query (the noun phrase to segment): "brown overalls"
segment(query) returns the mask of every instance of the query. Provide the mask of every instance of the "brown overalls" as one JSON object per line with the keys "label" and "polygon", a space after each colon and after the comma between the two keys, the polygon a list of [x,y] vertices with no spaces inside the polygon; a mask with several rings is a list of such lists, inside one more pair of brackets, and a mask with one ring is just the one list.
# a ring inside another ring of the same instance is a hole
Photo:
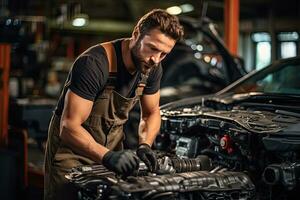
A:
{"label": "brown overalls", "polygon": [[[112,80],[116,79],[111,75],[116,73],[117,69],[116,64],[116,57],[115,50],[111,42],[101,44],[104,48],[108,57],[110,74],[109,79],[102,94],[97,99],[94,103],[90,114],[87,120],[82,125],[92,136],[95,140],[95,141],[111,150],[120,150],[124,147],[122,143],[124,139],[123,124],[127,121],[129,112],[138,100],[143,91],[145,85],[147,81],[148,76],[142,74],[142,80],[139,82],[133,98],[127,98],[121,95],[114,90],[114,84]],[[91,164],[96,163],[85,156],[79,155],[74,152],[69,148],[61,143],[59,135],[60,117],[54,114],[49,125],[47,146],[45,156],[45,182],[44,199],[50,200],[57,200],[61,199],[65,200],[70,199],[77,199],[77,193],[74,187],[65,179],[64,175],[69,172],[71,168],[81,165]],[[64,90],[68,89],[69,82],[64,86]]]}

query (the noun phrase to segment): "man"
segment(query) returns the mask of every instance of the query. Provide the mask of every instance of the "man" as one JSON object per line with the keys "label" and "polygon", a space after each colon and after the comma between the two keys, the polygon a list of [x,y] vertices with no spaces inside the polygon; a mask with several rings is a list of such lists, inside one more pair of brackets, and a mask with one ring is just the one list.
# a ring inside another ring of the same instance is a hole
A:
{"label": "man", "polygon": [[[162,72],[160,62],[171,50],[175,44],[183,35],[183,30],[176,17],[171,15],[160,9],[156,9],[148,13],[140,19],[135,27],[131,37],[97,45],[90,48],[83,53],[75,60],[49,126],[45,163],[45,199],[75,199],[76,193],[72,187],[67,182],[64,176],[71,168],[79,165],[101,163],[110,170],[122,175],[129,175],[139,167],[139,159],[143,161],[152,172],[157,168],[157,162],[151,146],[160,128],[159,89]],[[122,142],[124,138],[123,125],[128,117],[128,113],[139,99],[142,112],[139,134],[139,145],[136,154],[128,150],[123,150]]]}

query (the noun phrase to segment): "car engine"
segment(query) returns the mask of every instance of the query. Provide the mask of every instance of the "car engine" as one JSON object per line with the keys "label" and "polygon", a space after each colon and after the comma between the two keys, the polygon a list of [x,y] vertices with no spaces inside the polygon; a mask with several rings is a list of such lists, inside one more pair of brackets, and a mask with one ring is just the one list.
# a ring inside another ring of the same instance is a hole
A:
{"label": "car engine", "polygon": [[300,163],[299,159],[300,139],[299,131],[300,125],[300,121],[299,114],[284,110],[275,110],[275,112],[253,109],[247,109],[240,107],[233,107],[229,110],[223,109],[217,109],[210,107],[197,106],[190,108],[182,108],[170,111],[166,110],[162,110],[162,132],[156,144],[159,149],[174,153],[182,158],[193,158],[206,155],[211,159],[212,165],[214,167],[224,168],[230,171],[240,172],[248,174],[255,186],[256,190],[256,198],[261,199],[295,199],[295,193],[299,181]]}
{"label": "car engine", "polygon": [[181,108],[170,110],[162,110],[162,119],[161,132],[157,139],[155,145],[160,169],[154,174],[149,172],[144,163],[140,163],[140,168],[133,176],[121,177],[106,169],[101,165],[75,167],[66,177],[79,188],[79,199],[177,199],[181,200],[206,199],[230,200],[241,199],[270,199],[274,200],[281,199],[296,199],[297,189],[299,189],[300,163],[299,157],[300,141],[299,133],[300,127],[300,118],[297,113],[284,110],[273,111],[234,107],[227,110],[204,105],[187,108]]}
{"label": "car engine", "polygon": [[159,163],[159,169],[156,174],[150,174],[147,169],[144,163],[141,163],[139,169],[134,176],[124,177],[120,177],[108,170],[103,165],[81,166],[73,169],[66,177],[79,188],[79,199],[137,199],[205,199],[209,200],[222,199],[252,199],[255,194],[255,189],[253,184],[249,178],[245,173],[228,171],[224,168],[216,168],[212,169],[211,160],[206,156],[202,156],[192,159],[182,159],[175,157],[164,156],[158,159]]}

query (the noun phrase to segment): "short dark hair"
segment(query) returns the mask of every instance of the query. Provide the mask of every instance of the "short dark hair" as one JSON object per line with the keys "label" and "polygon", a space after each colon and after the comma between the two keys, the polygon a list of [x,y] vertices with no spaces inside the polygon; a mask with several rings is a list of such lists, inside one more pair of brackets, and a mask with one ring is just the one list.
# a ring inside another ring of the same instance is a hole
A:
{"label": "short dark hair", "polygon": [[138,22],[134,29],[139,31],[141,35],[140,34],[141,37],[145,36],[148,32],[156,28],[157,28],[163,33],[175,40],[177,41],[181,39],[183,37],[184,31],[182,26],[180,25],[179,20],[177,17],[172,15],[161,9],[154,9],[143,16]]}

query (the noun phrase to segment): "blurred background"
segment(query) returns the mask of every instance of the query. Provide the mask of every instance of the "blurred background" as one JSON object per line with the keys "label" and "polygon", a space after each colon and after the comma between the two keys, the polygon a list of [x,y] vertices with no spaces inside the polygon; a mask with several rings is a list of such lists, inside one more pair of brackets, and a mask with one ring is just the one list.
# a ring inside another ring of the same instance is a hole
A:
{"label": "blurred background", "polygon": [[[292,57],[299,55],[300,11],[300,2],[296,0],[277,1],[271,0],[164,0],[157,1],[143,0],[49,0],[0,0],[0,145],[0,199],[41,199],[43,194],[43,155],[47,138],[47,132],[48,124],[66,77],[73,62],[77,56],[90,46],[106,41],[131,36],[132,29],[139,18],[147,12],[155,8],[161,8],[179,17],[185,29],[185,38],[179,42],[163,62],[164,74],[161,86],[161,104],[185,97],[216,92],[251,71],[263,68],[278,59]],[[130,123],[126,125],[126,132],[133,133],[136,128],[139,117],[139,112],[137,107],[131,114]],[[135,148],[136,142],[129,134],[125,143],[128,148]]]}

